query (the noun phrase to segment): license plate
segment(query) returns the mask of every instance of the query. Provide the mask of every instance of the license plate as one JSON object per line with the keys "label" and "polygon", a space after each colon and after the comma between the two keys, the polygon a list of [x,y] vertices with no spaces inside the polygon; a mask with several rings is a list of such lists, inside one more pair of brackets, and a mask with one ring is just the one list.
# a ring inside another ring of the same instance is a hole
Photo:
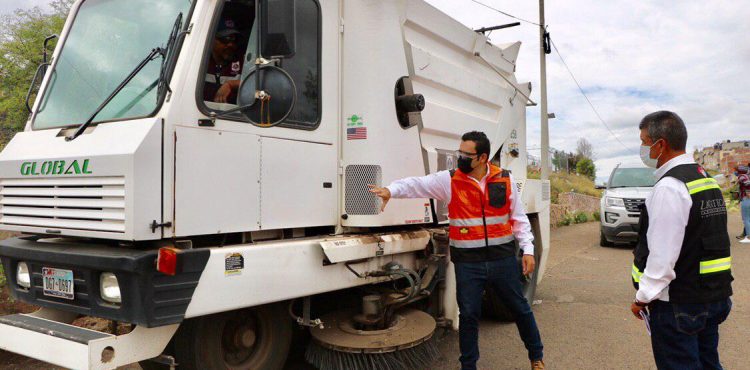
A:
{"label": "license plate", "polygon": [[54,268],[42,267],[43,285],[43,295],[73,300],[74,298],[74,279],[72,270],[67,270]]}

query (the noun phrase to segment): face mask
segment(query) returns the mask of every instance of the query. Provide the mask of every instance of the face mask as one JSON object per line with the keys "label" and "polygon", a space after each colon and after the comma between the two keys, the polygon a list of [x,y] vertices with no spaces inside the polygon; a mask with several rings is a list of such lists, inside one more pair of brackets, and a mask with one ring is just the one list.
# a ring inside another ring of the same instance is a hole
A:
{"label": "face mask", "polygon": [[457,166],[459,170],[466,174],[468,174],[474,169],[471,165],[472,163],[472,159],[471,157],[459,156],[457,160]]}
{"label": "face mask", "polygon": [[651,148],[657,143],[655,143],[650,146],[646,146],[642,145],[640,148],[640,156],[643,163],[648,167],[653,168],[657,168],[658,164],[658,160],[661,155],[661,152],[658,157],[654,159],[650,157],[650,152]]}

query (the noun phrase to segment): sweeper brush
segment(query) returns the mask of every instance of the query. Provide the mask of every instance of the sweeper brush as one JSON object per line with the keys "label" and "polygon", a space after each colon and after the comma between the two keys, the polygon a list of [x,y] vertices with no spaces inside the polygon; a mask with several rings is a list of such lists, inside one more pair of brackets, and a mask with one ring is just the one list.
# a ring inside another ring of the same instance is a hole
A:
{"label": "sweeper brush", "polygon": [[324,327],[311,329],[312,341],[306,352],[306,360],[320,370],[406,370],[427,369],[440,355],[433,337],[436,327],[436,322],[430,314],[414,309],[403,309],[396,313],[384,328],[370,327],[361,327],[364,316],[345,311],[333,312],[323,317],[322,321],[326,323]]}

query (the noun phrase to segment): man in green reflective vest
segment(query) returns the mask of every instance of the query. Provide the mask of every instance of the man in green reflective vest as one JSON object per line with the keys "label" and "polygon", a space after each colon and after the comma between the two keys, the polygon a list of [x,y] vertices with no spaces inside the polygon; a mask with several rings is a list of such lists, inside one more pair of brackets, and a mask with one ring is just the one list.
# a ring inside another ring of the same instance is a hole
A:
{"label": "man in green reflective vest", "polygon": [[635,258],[632,268],[632,278],[638,292],[630,310],[637,318],[649,320],[654,357],[658,369],[722,369],[718,354],[719,326],[728,316],[732,304],[730,240],[727,230],[727,214],[720,186],[685,152],[687,133],[683,120],[674,112],[660,111],[645,116],[639,125],[641,142],[641,159],[647,166],[655,168],[656,184],[651,195],[646,199],[639,224],[639,242],[634,252]]}

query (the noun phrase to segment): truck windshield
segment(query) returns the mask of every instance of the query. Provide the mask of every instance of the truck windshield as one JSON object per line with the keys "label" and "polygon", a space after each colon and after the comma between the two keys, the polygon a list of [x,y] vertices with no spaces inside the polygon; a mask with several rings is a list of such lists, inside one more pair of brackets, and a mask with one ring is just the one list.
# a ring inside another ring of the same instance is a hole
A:
{"label": "truck windshield", "polygon": [[[86,0],[81,5],[54,68],[34,121],[34,129],[41,129],[83,124],[102,102],[132,70],[152,48],[167,43],[174,21],[178,14],[188,14],[192,3],[188,0]],[[97,116],[95,122],[149,116],[157,109],[157,86],[160,74],[160,63],[150,63],[143,68]]]}
{"label": "truck windshield", "polygon": [[656,181],[653,169],[645,168],[618,168],[612,176],[609,186],[610,188],[623,187],[653,187]]}

